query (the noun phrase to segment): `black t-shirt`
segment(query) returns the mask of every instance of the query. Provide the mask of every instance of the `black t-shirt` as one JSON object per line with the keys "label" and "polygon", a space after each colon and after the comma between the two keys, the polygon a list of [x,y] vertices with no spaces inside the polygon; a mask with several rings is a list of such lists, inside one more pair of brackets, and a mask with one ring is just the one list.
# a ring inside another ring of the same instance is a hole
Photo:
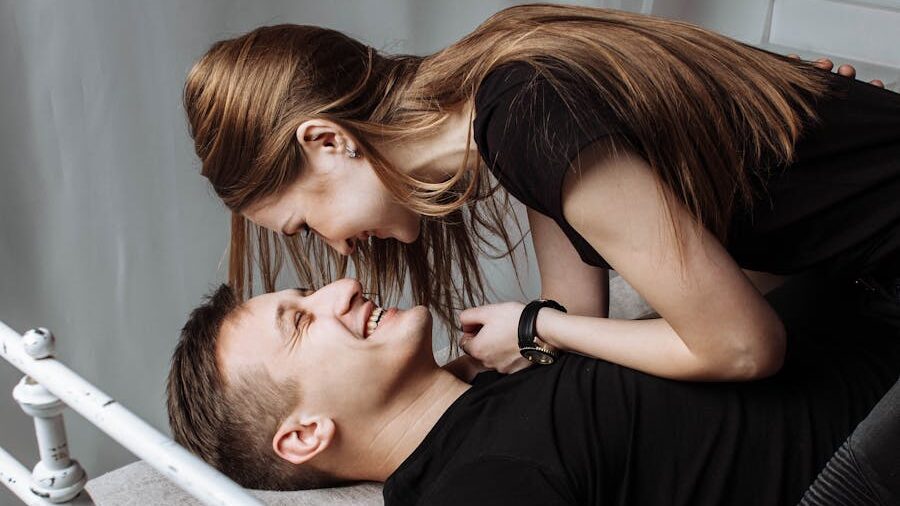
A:
{"label": "black t-shirt", "polygon": [[786,367],[774,378],[748,383],[690,383],[661,379],[603,361],[566,354],[555,365],[534,367],[508,376],[482,372],[467,391],[442,416],[421,444],[384,483],[386,505],[649,505],[654,506],[755,505],[795,505],[832,454],[900,373],[900,343],[895,338],[849,349],[841,341],[791,339]]}
{"label": "black t-shirt", "polygon": [[[812,267],[829,266],[837,272],[858,273],[900,252],[900,94],[834,74],[830,77],[833,93],[815,104],[820,121],[806,125],[797,144],[795,160],[789,167],[777,167],[751,211],[739,210],[734,215],[726,248],[743,268],[782,274],[794,273]],[[526,63],[514,62],[495,68],[480,84],[475,101],[474,137],[483,159],[504,188],[525,205],[554,219],[587,264],[609,268],[607,261],[567,222],[562,212],[561,191],[565,174],[578,153],[592,142],[613,134],[632,137],[626,119],[617,118],[609,106],[572,85],[573,97],[579,109],[594,112],[577,125],[569,109],[549,82]]]}

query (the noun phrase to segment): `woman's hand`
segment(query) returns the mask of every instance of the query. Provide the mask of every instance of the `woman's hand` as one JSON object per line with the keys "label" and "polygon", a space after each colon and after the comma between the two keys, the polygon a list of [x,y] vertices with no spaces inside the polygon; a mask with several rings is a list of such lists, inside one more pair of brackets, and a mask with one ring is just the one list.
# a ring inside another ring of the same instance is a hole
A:
{"label": "woman's hand", "polygon": [[461,349],[487,367],[505,374],[516,372],[532,364],[519,353],[517,333],[519,320],[525,304],[517,302],[505,302],[466,309],[460,313],[460,320],[463,326],[463,335],[460,340]]}
{"label": "woman's hand", "polygon": [[[854,78],[856,77],[856,70],[852,65],[844,64],[837,68],[837,73],[845,77]],[[825,70],[830,71],[834,68],[834,64],[830,59],[822,57],[813,62],[816,67]],[[884,88],[884,83],[880,80],[877,79],[870,81],[870,84],[883,88]],[[788,56],[795,59],[800,59],[799,55],[793,54],[789,54]]]}

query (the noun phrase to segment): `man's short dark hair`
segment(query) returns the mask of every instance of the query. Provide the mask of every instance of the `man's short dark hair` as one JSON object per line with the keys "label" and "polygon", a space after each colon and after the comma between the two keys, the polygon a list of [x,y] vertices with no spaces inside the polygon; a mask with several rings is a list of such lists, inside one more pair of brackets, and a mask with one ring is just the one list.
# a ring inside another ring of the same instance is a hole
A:
{"label": "man's short dark hair", "polygon": [[277,490],[294,490],[323,487],[337,483],[334,478],[307,465],[295,465],[279,457],[272,448],[272,439],[281,424],[299,402],[299,386],[292,383],[277,384],[264,369],[244,372],[236,381],[227,381],[222,373],[217,356],[217,340],[224,323],[242,308],[234,290],[224,283],[204,300],[203,304],[193,310],[183,328],[173,356],[167,383],[167,404],[170,427],[177,442],[246,488]]}

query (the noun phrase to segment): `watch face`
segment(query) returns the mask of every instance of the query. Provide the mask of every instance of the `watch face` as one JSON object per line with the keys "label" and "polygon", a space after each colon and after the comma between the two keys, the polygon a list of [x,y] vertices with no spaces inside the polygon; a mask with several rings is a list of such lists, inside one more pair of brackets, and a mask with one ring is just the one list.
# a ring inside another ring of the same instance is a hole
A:
{"label": "watch face", "polygon": [[526,349],[521,351],[522,355],[530,361],[537,364],[544,365],[548,365],[554,363],[554,357],[550,354],[540,350],[534,349]]}

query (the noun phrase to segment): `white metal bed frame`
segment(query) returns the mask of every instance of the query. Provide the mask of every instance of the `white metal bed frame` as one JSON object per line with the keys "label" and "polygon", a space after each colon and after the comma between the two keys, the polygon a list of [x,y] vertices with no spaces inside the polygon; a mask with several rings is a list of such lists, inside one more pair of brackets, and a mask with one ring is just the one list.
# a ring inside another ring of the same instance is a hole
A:
{"label": "white metal bed frame", "polygon": [[26,375],[14,389],[13,396],[27,414],[33,417],[40,456],[40,460],[31,472],[0,446],[0,481],[28,505],[73,504],[92,504],[91,499],[82,491],[87,481],[86,472],[69,454],[62,412],[68,406],[183,489],[207,505],[259,505],[263,504],[237,484],[154,428],[54,358],[54,336],[45,328],[31,329],[22,336],[0,321],[0,355]]}

